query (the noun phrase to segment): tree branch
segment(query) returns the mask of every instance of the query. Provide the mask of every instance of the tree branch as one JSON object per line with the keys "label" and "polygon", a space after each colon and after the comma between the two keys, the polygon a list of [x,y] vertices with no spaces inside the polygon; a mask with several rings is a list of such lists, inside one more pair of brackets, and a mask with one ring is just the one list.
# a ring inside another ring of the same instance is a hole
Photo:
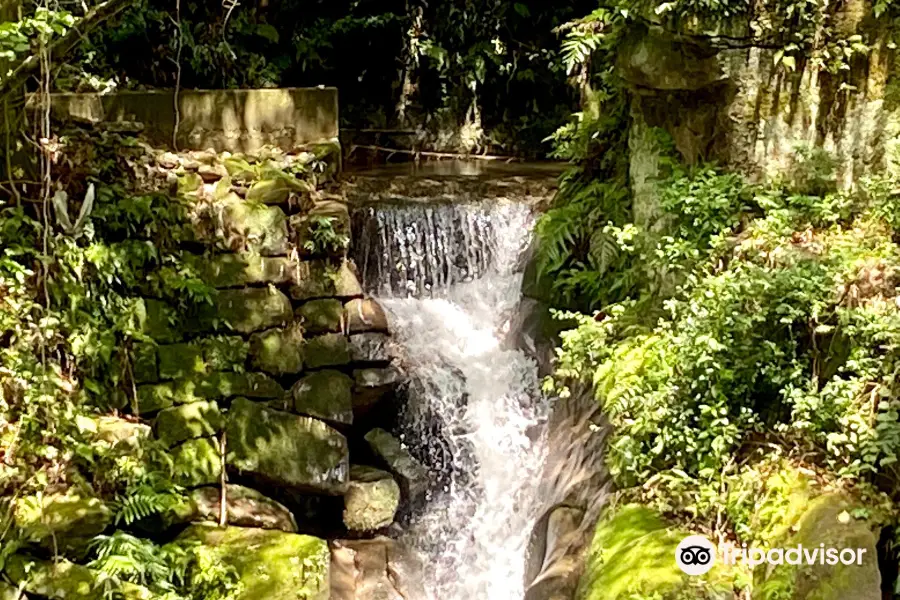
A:
{"label": "tree branch", "polygon": [[[53,41],[50,46],[51,60],[55,60],[66,57],[82,41],[85,36],[107,20],[125,9],[134,0],[106,0],[93,8],[71,29],[63,36]],[[0,83],[0,102],[19,92],[24,85],[40,68],[40,61],[38,55],[32,55],[21,62],[6,80]]]}

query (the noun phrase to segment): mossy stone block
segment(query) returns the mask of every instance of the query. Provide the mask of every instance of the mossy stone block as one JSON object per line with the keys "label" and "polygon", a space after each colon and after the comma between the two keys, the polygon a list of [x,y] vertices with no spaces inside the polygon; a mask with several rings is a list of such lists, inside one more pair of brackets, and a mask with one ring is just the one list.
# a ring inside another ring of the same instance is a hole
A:
{"label": "mossy stone block", "polygon": [[297,309],[296,316],[302,324],[305,331],[313,334],[335,332],[342,331],[343,313],[343,305],[338,299],[320,299],[307,302]]}
{"label": "mossy stone block", "polygon": [[265,256],[286,255],[290,249],[286,216],[281,208],[253,202],[232,201],[226,202],[222,213],[224,226],[230,242],[229,246],[234,250],[235,242],[241,247]]}
{"label": "mossy stone block", "polygon": [[236,569],[242,589],[236,600],[327,600],[330,595],[330,554],[327,542],[316,537],[273,530],[237,527],[220,528],[210,524],[196,524],[191,526],[180,535],[177,542],[188,544],[199,543],[212,551],[215,557]]}
{"label": "mossy stone block", "polygon": [[276,285],[289,283],[293,281],[296,263],[285,257],[273,257],[265,256],[255,253],[229,253],[197,257],[192,260],[196,271],[201,279],[209,285],[218,288],[231,288],[270,283]]}
{"label": "mossy stone block", "polygon": [[318,336],[307,340],[305,347],[305,358],[306,366],[313,369],[323,367],[347,365],[351,362],[349,344],[345,335],[335,333]]}
{"label": "mossy stone block", "polygon": [[144,334],[160,343],[173,343],[181,340],[183,336],[180,326],[180,320],[176,310],[171,306],[161,300],[146,298],[141,300],[137,308],[139,327]]}
{"label": "mossy stone block", "polygon": [[283,329],[277,328],[254,334],[250,337],[250,351],[253,366],[263,371],[278,375],[299,373],[303,370],[304,343],[302,331],[298,325],[293,325]]}
{"label": "mossy stone block", "polygon": [[333,422],[345,424],[353,424],[352,400],[353,380],[348,376],[338,371],[330,370],[322,370],[303,377],[291,389],[294,411],[300,414],[307,415]]}
{"label": "mossy stone block", "polygon": [[168,447],[190,439],[213,436],[219,433],[224,427],[224,418],[215,402],[200,401],[171,408],[160,411],[155,420],[154,427],[158,439]]}
{"label": "mossy stone block", "polygon": [[[227,524],[265,529],[275,529],[291,533],[297,533],[297,525],[291,512],[280,503],[251,488],[233,484],[226,484],[226,496]],[[166,526],[201,521],[218,522],[221,509],[221,486],[206,486],[192,490],[183,501],[165,515]]]}
{"label": "mossy stone block", "polygon": [[195,342],[202,350],[203,357],[206,364],[211,371],[242,371],[246,365],[249,354],[249,343],[239,336],[215,336],[201,339]]}
{"label": "mossy stone block", "polygon": [[365,333],[369,332],[388,333],[389,328],[387,315],[379,303],[372,299],[356,298],[346,303],[344,309],[348,333]]}
{"label": "mossy stone block", "polygon": [[401,493],[400,488],[390,473],[370,467],[355,465],[351,467],[348,489],[344,496],[343,522],[349,531],[368,532],[388,527],[393,521],[400,503]]}
{"label": "mossy stone block", "polygon": [[162,345],[158,347],[157,352],[160,378],[168,380],[188,377],[206,373],[208,369],[203,359],[202,349],[194,344],[181,343],[181,344]]}
{"label": "mossy stone block", "polygon": [[192,330],[203,331],[231,330],[246,334],[283,325],[292,320],[293,314],[289,298],[276,289],[268,287],[221,290],[217,293],[212,306],[206,305],[199,309],[196,320],[188,324]]}
{"label": "mossy stone block", "polygon": [[299,262],[294,274],[289,294],[296,300],[305,300],[334,297],[342,299],[348,299],[362,296],[363,292],[361,285],[351,262],[344,259],[335,265],[325,261],[317,260]]}
{"label": "mossy stone block", "polygon": [[221,466],[221,459],[218,440],[212,437],[189,440],[171,450],[174,464],[174,482],[178,485],[190,488],[219,483],[222,471]]}
{"label": "mossy stone block", "polygon": [[421,497],[426,492],[429,481],[429,476],[427,468],[408,452],[399,440],[384,429],[377,428],[370,431],[365,435],[365,439],[374,453],[381,459],[400,484],[403,491],[407,498],[414,501]]}
{"label": "mossy stone block", "polygon": [[243,398],[234,401],[228,413],[227,435],[228,445],[228,466],[241,473],[254,475],[277,484],[318,493],[339,494],[345,492],[349,467],[348,447],[345,437],[321,421],[271,409]]}
{"label": "mossy stone block", "polygon": [[112,510],[99,498],[69,490],[66,494],[58,493],[42,497],[28,496],[18,498],[14,505],[14,519],[21,536],[31,542],[51,551],[56,548],[65,556],[78,560],[85,556],[89,542],[95,536],[103,532],[113,519]]}
{"label": "mossy stone block", "polygon": [[[101,579],[97,571],[65,560],[47,561],[19,554],[15,554],[7,559],[4,572],[17,586],[21,586],[27,593],[53,600],[97,600],[102,597],[100,585]],[[134,584],[124,583],[116,587],[116,597],[125,600],[151,600],[155,597],[149,590]]]}

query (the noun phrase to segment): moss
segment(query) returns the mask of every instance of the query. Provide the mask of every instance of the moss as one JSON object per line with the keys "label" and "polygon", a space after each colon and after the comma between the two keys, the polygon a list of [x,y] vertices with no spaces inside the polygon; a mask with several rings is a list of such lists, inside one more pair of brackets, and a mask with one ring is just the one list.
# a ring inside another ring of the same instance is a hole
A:
{"label": "moss", "polygon": [[167,409],[162,411],[158,414],[154,425],[157,436],[167,447],[190,439],[213,436],[220,432],[224,426],[224,418],[215,402],[207,402],[201,401]]}
{"label": "moss", "polygon": [[[54,563],[21,555],[13,555],[6,561],[5,574],[17,585],[23,585],[26,592],[53,600],[96,600],[103,596],[100,586],[100,576],[92,569],[63,560]],[[146,588],[127,583],[117,587],[117,598],[124,600],[150,600],[154,597]]]}
{"label": "moss", "polygon": [[227,417],[228,466],[244,473],[252,474],[283,485],[330,494],[339,494],[345,492],[349,467],[347,442],[344,436],[321,421],[267,408],[243,398],[234,401]]}
{"label": "moss", "polygon": [[636,505],[628,505],[609,511],[598,523],[588,556],[585,572],[579,583],[577,595],[578,600],[630,600],[637,596],[665,600],[733,598],[731,575],[722,564],[717,564],[707,575],[692,577],[685,575],[675,563],[675,552],[678,545],[688,532],[671,527],[654,510]]}
{"label": "moss", "polygon": [[327,297],[350,298],[362,296],[363,291],[350,261],[344,260],[336,267],[324,261],[314,260],[299,263],[295,275],[294,284],[290,290],[291,297],[297,300],[308,300]]}
{"label": "moss", "polygon": [[219,290],[212,305],[205,305],[199,308],[193,318],[187,324],[188,331],[199,332],[230,330],[246,334],[274,327],[282,326],[293,319],[293,312],[288,298],[275,288],[244,288],[238,289]]}
{"label": "moss", "polygon": [[179,542],[187,544],[198,542],[209,548],[213,549],[218,559],[237,570],[242,588],[237,600],[326,600],[329,596],[329,583],[330,555],[327,543],[323,540],[312,536],[293,534],[279,531],[233,527],[219,528],[212,525],[198,524],[190,527],[178,538]]}
{"label": "moss", "polygon": [[180,320],[175,309],[164,302],[154,299],[142,299],[136,309],[139,328],[147,336],[161,343],[170,343],[179,341],[183,336],[180,327]]}
{"label": "moss", "polygon": [[324,419],[333,422],[352,424],[353,420],[352,394],[353,380],[348,376],[338,371],[330,370],[322,370],[304,377],[295,384],[291,391],[294,411],[298,413]]}
{"label": "moss", "polygon": [[340,332],[342,328],[343,318],[343,305],[338,299],[320,299],[307,302],[297,309],[296,316],[301,322],[305,331],[312,333]]}
{"label": "moss", "polygon": [[221,476],[221,459],[218,441],[214,438],[201,438],[187,441],[172,450],[174,468],[173,483],[186,487],[196,487],[218,483]]}
{"label": "moss", "polygon": [[215,336],[201,339],[194,342],[202,348],[203,358],[210,370],[215,371],[242,371],[246,364],[249,353],[249,344],[242,338],[238,336]]}
{"label": "moss", "polygon": [[290,282],[296,269],[296,263],[285,257],[268,257],[253,253],[228,253],[209,256],[195,256],[188,259],[201,279],[207,284],[217,288],[231,288],[264,283],[283,284]]}
{"label": "moss", "polygon": [[95,536],[103,532],[112,520],[112,512],[101,499],[71,491],[65,494],[54,494],[42,497],[28,496],[18,499],[15,504],[14,516],[16,525],[23,538],[49,550],[57,549],[64,555],[78,559],[85,555],[89,541]]}
{"label": "moss", "polygon": [[389,526],[393,522],[400,500],[400,488],[390,473],[369,467],[361,466],[352,466],[350,474],[350,481],[344,500],[343,522],[350,531],[372,531]]}
{"label": "moss", "polygon": [[138,386],[139,407],[144,414],[167,408],[177,404],[186,404],[203,400],[215,400],[241,396],[270,399],[283,398],[284,390],[277,381],[262,373],[215,372],[205,376],[202,375],[154,385]]}
{"label": "moss", "polygon": [[304,350],[307,368],[315,368],[346,365],[350,363],[350,348],[346,336],[339,334],[327,334],[307,340]]}
{"label": "moss", "polygon": [[159,375],[161,379],[177,379],[207,372],[207,368],[203,358],[201,348],[191,344],[176,344],[159,346],[157,351],[158,355]]}
{"label": "moss", "polygon": [[849,498],[838,494],[825,494],[810,501],[805,510],[778,539],[773,541],[772,547],[791,548],[800,545],[809,549],[833,548],[838,549],[866,549],[861,564],[845,565],[839,562],[836,566],[829,564],[761,566],[755,570],[753,597],[763,600],[864,600],[880,598],[880,577],[877,561],[876,538],[865,522],[852,518],[851,513],[859,505]]}
{"label": "moss", "polygon": [[280,375],[285,374],[293,374],[301,372],[303,368],[303,336],[299,326],[293,325],[286,328],[271,329],[251,336],[250,343],[250,353],[252,357],[253,366],[267,372]]}
{"label": "moss", "polygon": [[429,476],[427,468],[411,455],[398,439],[383,429],[377,428],[368,432],[364,438],[372,450],[387,466],[391,473],[396,477],[408,499],[415,499],[424,494],[428,486]]}

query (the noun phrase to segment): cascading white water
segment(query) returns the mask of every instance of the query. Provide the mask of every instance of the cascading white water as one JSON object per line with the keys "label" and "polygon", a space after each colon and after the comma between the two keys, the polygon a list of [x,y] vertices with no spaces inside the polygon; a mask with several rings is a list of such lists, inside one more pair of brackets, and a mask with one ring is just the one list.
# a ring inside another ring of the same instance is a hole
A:
{"label": "cascading white water", "polygon": [[460,204],[382,204],[359,210],[355,218],[357,241],[355,256],[367,285],[390,314],[393,333],[403,352],[403,362],[410,382],[407,407],[401,417],[404,441],[440,472],[441,482],[429,495],[407,530],[406,541],[424,555],[425,585],[431,600],[521,600],[524,594],[525,556],[530,533],[541,507],[537,492],[543,460],[548,403],[540,393],[536,364],[521,351],[504,347],[510,320],[520,296],[519,258],[530,240],[532,220],[529,206],[503,202],[490,205]]}

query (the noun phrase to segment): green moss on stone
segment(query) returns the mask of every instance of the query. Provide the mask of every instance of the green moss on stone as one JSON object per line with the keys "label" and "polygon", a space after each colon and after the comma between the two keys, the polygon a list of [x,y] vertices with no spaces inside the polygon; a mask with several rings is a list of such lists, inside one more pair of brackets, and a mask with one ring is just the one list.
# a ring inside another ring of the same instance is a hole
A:
{"label": "green moss on stone", "polygon": [[215,402],[200,401],[163,410],[157,415],[154,425],[158,439],[168,447],[190,439],[213,436],[219,433],[224,428],[224,418]]}
{"label": "green moss on stone", "polygon": [[[64,560],[54,562],[37,559],[18,554],[10,557],[6,562],[5,573],[16,585],[21,585],[26,592],[53,600],[99,600],[103,595],[98,572],[83,566]],[[124,600],[151,600],[154,596],[144,587],[126,583],[117,587],[117,598]]]}
{"label": "green moss on stone", "polygon": [[201,347],[204,359],[211,371],[241,371],[245,368],[249,352],[249,344],[242,338],[238,336],[215,336],[201,339],[195,342]]}
{"label": "green moss on stone", "polygon": [[676,564],[675,555],[678,544],[689,532],[671,527],[653,510],[639,505],[626,505],[609,511],[598,523],[588,556],[585,571],[579,583],[576,598],[580,600],[631,600],[635,598],[653,598],[659,600],[683,600],[732,599],[734,594],[730,573],[722,564],[716,564],[707,575],[690,577],[683,573]]}
{"label": "green moss on stone", "polygon": [[214,372],[209,374],[153,385],[139,386],[138,391],[141,413],[148,413],[167,408],[177,404],[187,404],[204,400],[217,400],[240,396],[270,399],[282,398],[285,392],[278,382],[263,373]]}
{"label": "green moss on stone", "polygon": [[307,415],[338,423],[353,424],[353,407],[352,402],[353,380],[348,376],[338,371],[330,370],[323,370],[311,374],[304,377],[295,384],[291,390],[294,411],[300,414]]}
{"label": "green moss on stone", "polygon": [[197,345],[183,343],[181,344],[163,345],[158,347],[159,376],[163,379],[178,379],[208,372],[202,354],[202,350]]}
{"label": "green moss on stone", "polygon": [[301,322],[305,331],[315,334],[319,333],[338,332],[342,331],[343,315],[343,305],[338,299],[320,299],[307,302],[297,309],[296,316]]}
{"label": "green moss on stone", "polygon": [[218,441],[214,438],[201,438],[187,441],[172,449],[172,454],[174,466],[174,483],[186,487],[195,487],[214,484],[219,482],[221,475],[221,460]]}
{"label": "green moss on stone", "polygon": [[236,527],[219,528],[212,525],[198,524],[190,526],[177,540],[186,544],[198,542],[213,550],[217,558],[237,570],[243,588],[237,600],[327,600],[329,596],[329,583],[330,555],[327,542],[318,538],[279,531]]}
{"label": "green moss on stone", "polygon": [[338,265],[333,265],[321,260],[299,262],[290,291],[291,297],[297,300],[307,300],[334,297],[345,299],[362,296],[363,291],[351,262],[343,259]]}
{"label": "green moss on stone", "polygon": [[160,343],[170,343],[178,341],[184,336],[180,328],[180,320],[176,310],[161,300],[147,298],[140,301],[136,310],[140,329],[144,334]]}
{"label": "green moss on stone", "polygon": [[236,241],[241,247],[265,256],[286,255],[290,249],[288,238],[287,219],[280,207],[251,202],[237,201],[225,202],[222,218],[227,234],[230,248],[234,250]]}
{"label": "green moss on stone", "polygon": [[349,471],[347,442],[344,436],[321,421],[267,408],[244,398],[239,398],[233,402],[228,414],[227,434],[228,446],[228,466],[240,472],[256,475],[282,485],[324,493],[339,494],[345,490]]}
{"label": "green moss on stone", "polygon": [[139,384],[156,382],[159,378],[158,368],[157,364],[156,347],[153,343],[136,343],[133,349],[132,356],[132,365],[135,382]]}
{"label": "green moss on stone", "polygon": [[95,497],[71,491],[65,494],[54,494],[42,497],[34,496],[25,496],[16,500],[14,507],[14,520],[21,537],[48,550],[58,549],[63,555],[78,559],[85,555],[89,541],[95,536],[104,531],[112,520],[112,512],[103,501]]}
{"label": "green moss on stone", "polygon": [[269,257],[254,253],[229,253],[210,256],[198,256],[192,260],[199,277],[207,284],[217,288],[229,288],[268,283],[275,284],[284,284],[292,281],[296,265],[293,261],[285,257]]}
{"label": "green moss on stone", "polygon": [[374,453],[387,465],[389,471],[395,476],[407,498],[415,500],[424,494],[428,486],[429,476],[427,468],[414,457],[409,452],[398,439],[383,429],[377,428],[370,431],[365,435],[365,439]]}
{"label": "green moss on stone", "polygon": [[255,334],[250,338],[250,352],[254,367],[266,372],[280,375],[299,373],[303,368],[303,338],[302,331],[296,324],[283,329],[273,329]]}
{"label": "green moss on stone", "polygon": [[351,362],[349,344],[345,335],[335,333],[323,335],[307,340],[305,347],[305,360],[307,368],[315,368],[346,365]]}
{"label": "green moss on stone", "polygon": [[189,330],[198,332],[231,330],[247,334],[266,329],[283,325],[292,320],[293,314],[289,299],[282,292],[270,287],[221,290],[217,293],[212,305],[205,305],[198,309],[196,317],[188,323]]}

